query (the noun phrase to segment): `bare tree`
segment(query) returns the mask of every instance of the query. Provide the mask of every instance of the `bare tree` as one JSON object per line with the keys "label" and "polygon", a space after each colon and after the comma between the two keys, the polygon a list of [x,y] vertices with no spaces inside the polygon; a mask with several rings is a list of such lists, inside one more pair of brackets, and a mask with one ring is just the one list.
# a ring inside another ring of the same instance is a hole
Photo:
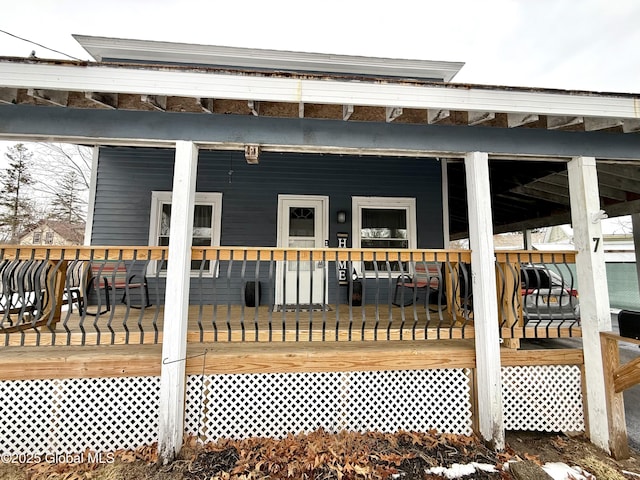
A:
{"label": "bare tree", "polygon": [[1,182],[2,188],[0,192],[0,226],[5,227],[9,241],[14,244],[18,239],[19,233],[33,222],[33,216],[34,210],[32,202],[29,200],[28,189],[34,182],[31,173],[32,166],[30,162],[34,155],[23,144],[19,143],[8,149],[5,155],[9,161],[9,165]]}
{"label": "bare tree", "polygon": [[51,217],[71,224],[83,221],[85,217],[87,202],[81,197],[80,192],[84,189],[82,184],[79,180],[79,175],[76,170],[68,170],[63,174],[58,183],[51,205],[52,209],[50,212]]}
{"label": "bare tree", "polygon": [[47,216],[72,223],[83,221],[86,217],[87,195],[90,183],[92,149],[80,145],[57,143],[38,143],[34,162],[37,167],[37,175],[34,190],[39,193],[41,198],[46,198],[50,208]]}
{"label": "bare tree", "polygon": [[76,172],[79,184],[85,189],[89,189],[90,185],[90,178],[92,162],[92,152],[91,148],[81,145],[58,143],[38,143],[37,155],[40,163],[44,163],[44,171],[51,172],[58,172],[61,170],[72,170]]}

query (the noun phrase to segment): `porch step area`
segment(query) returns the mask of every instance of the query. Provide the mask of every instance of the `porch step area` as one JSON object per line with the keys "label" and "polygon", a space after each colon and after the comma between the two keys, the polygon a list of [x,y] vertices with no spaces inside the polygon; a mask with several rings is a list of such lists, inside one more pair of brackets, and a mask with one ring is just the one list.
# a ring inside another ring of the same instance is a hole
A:
{"label": "porch step area", "polygon": [[[163,362],[185,360],[187,374],[223,374],[270,373],[413,370],[452,368],[475,368],[476,358],[473,340],[441,340],[437,341],[409,341],[322,343],[316,342],[278,343],[208,343],[188,344],[186,359],[162,359],[162,345],[133,345],[42,347],[7,347],[0,350],[0,380],[158,376]],[[501,348],[502,366],[558,365],[583,364],[583,353],[581,349],[517,350]]]}

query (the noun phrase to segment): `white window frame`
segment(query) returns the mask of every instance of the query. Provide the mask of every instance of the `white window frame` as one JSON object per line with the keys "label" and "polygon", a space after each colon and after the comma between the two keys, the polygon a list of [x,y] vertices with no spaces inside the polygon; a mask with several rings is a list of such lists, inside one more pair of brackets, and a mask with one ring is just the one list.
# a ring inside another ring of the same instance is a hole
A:
{"label": "white window frame", "polygon": [[[222,193],[216,192],[195,192],[195,205],[204,205],[212,207],[213,222],[212,229],[211,246],[220,246],[221,230],[222,200]],[[164,204],[170,204],[172,201],[172,191],[152,191],[149,228],[149,246],[158,246],[158,240],[160,229],[162,206]],[[161,277],[166,277],[166,270],[158,272],[158,262],[150,262],[147,274],[151,276],[157,275]],[[214,262],[210,261],[210,269],[203,271],[203,275],[212,277],[214,274]],[[200,275],[200,270],[191,270],[191,277],[197,277]]]}
{"label": "white window frame", "polygon": [[[354,196],[352,199],[352,233],[353,239],[352,244],[354,248],[361,248],[361,230],[362,212],[363,208],[406,210],[407,230],[408,249],[417,249],[417,243],[416,199],[413,197],[370,197]],[[357,270],[358,276],[368,278],[376,278],[375,272],[365,272],[363,262],[354,262],[354,266]],[[378,272],[378,277],[398,277],[402,272],[395,271],[393,272]]]}

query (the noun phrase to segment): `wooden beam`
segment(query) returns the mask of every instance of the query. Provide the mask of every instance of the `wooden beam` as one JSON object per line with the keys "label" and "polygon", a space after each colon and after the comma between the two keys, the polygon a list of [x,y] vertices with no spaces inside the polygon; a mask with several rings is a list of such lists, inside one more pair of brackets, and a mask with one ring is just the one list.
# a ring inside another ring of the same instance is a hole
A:
{"label": "wooden beam", "polygon": [[614,458],[619,460],[629,458],[629,451],[624,406],[624,401],[622,392],[615,389],[615,375],[620,365],[620,361],[618,340],[623,338],[606,332],[601,332],[600,336],[604,377],[604,383],[606,395],[606,416],[608,424],[609,440],[609,444],[610,452]]}
{"label": "wooden beam", "polygon": [[158,95],[141,95],[141,102],[151,106],[156,110],[161,111],[166,111],[167,101],[167,97]]}
{"label": "wooden beam", "polygon": [[583,117],[579,117],[577,116],[573,117],[567,116],[547,116],[547,129],[558,129],[571,126],[580,124],[584,122]]}
{"label": "wooden beam", "polygon": [[583,365],[584,361],[584,355],[582,349],[556,349],[534,350],[515,350],[507,348],[502,348],[500,352],[501,356],[501,366],[526,366],[549,365]]}
{"label": "wooden beam", "polygon": [[539,115],[533,114],[507,114],[507,124],[509,128],[513,128],[522,126],[537,122],[539,121]]}
{"label": "wooden beam", "polygon": [[428,124],[435,124],[439,123],[444,120],[449,118],[451,115],[451,111],[444,109],[435,110],[437,109],[429,109],[427,113],[427,118]]}
{"label": "wooden beam", "polygon": [[0,104],[15,104],[17,101],[17,97],[18,89],[16,88],[0,88]]}
{"label": "wooden beam", "polygon": [[637,358],[621,366],[615,371],[614,378],[614,392],[619,393],[639,383],[640,383],[640,358]]}
{"label": "wooden beam", "polygon": [[249,100],[248,103],[248,107],[251,112],[253,116],[259,116],[260,105],[259,102],[253,100]]}
{"label": "wooden beam", "polygon": [[387,123],[389,123],[393,121],[402,115],[403,111],[404,110],[400,107],[386,107],[386,111],[385,118]]}
{"label": "wooden beam", "polygon": [[[598,167],[599,176],[598,180],[600,193],[601,197],[613,199],[619,201],[624,201],[627,199],[625,192],[617,188],[613,188],[605,184],[603,180],[600,176],[600,170],[605,164],[599,164]],[[537,180],[536,183],[540,183],[562,187],[568,192],[568,180],[566,170],[548,175]]]}
{"label": "wooden beam", "polygon": [[522,186],[511,189],[510,192],[516,193],[534,198],[548,201],[562,205],[568,206],[570,202],[568,191],[566,195],[555,193],[546,189],[542,185],[538,186],[531,184],[530,185]]}
{"label": "wooden beam", "polygon": [[611,118],[589,117],[584,117],[585,130],[589,131],[593,131],[619,127],[623,125],[623,119],[619,118]]}
{"label": "wooden beam", "polygon": [[4,347],[1,355],[3,368],[0,372],[0,380],[58,379],[63,378],[91,378],[145,376],[160,376],[161,356],[161,344],[156,345],[123,345],[83,346],[62,346],[37,348],[28,346]]}
{"label": "wooden beam", "polygon": [[33,89],[27,89],[27,95],[45,102],[51,105],[58,106],[67,106],[68,102],[69,92],[67,91],[55,90]]}
{"label": "wooden beam", "polygon": [[197,102],[200,106],[202,108],[203,112],[209,113],[213,113],[214,111],[214,99],[210,98],[197,98]]}
{"label": "wooden beam", "polygon": [[636,193],[640,193],[640,182],[635,174],[631,172],[628,173],[628,176],[624,176],[622,172],[616,174],[614,165],[612,169],[601,169],[599,172],[599,181],[609,187],[624,191]]}
{"label": "wooden beam", "polygon": [[493,120],[495,119],[495,112],[469,111],[468,114],[468,125],[471,126],[479,125]]}
{"label": "wooden beam", "polygon": [[351,117],[354,111],[354,105],[349,105],[345,104],[344,106],[343,104],[343,120],[346,121]]}
{"label": "wooden beam", "polygon": [[623,124],[623,132],[626,133],[639,132],[640,130],[640,119],[624,119]]}
{"label": "wooden beam", "polygon": [[95,103],[111,109],[117,109],[118,105],[118,94],[112,93],[90,92],[85,92],[85,98]]}
{"label": "wooden beam", "polygon": [[304,118],[305,116],[305,106],[304,102],[299,102],[298,110],[298,114],[299,118]]}

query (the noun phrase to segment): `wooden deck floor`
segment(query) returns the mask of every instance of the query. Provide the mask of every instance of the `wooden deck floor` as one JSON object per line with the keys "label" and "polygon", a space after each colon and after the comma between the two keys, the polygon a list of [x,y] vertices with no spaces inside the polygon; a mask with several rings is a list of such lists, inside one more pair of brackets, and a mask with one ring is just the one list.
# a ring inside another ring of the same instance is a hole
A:
{"label": "wooden deck floor", "polygon": [[[424,307],[414,306],[405,307],[368,305],[361,307],[340,306],[331,305],[326,311],[276,311],[267,305],[253,308],[236,305],[192,305],[189,309],[188,342],[323,342],[474,339],[473,321],[459,316],[454,317],[445,310],[427,312]],[[7,334],[2,342],[7,346],[32,345],[101,345],[148,344],[163,343],[164,306],[152,306],[142,310],[130,309],[118,304],[115,309],[98,316],[79,316],[76,309],[72,312],[63,311],[61,320],[52,331],[46,327]],[[580,329],[570,325],[549,324],[536,327],[502,328],[503,338],[542,338],[577,337],[581,335]],[[89,307],[89,311],[95,311],[95,307]]]}

